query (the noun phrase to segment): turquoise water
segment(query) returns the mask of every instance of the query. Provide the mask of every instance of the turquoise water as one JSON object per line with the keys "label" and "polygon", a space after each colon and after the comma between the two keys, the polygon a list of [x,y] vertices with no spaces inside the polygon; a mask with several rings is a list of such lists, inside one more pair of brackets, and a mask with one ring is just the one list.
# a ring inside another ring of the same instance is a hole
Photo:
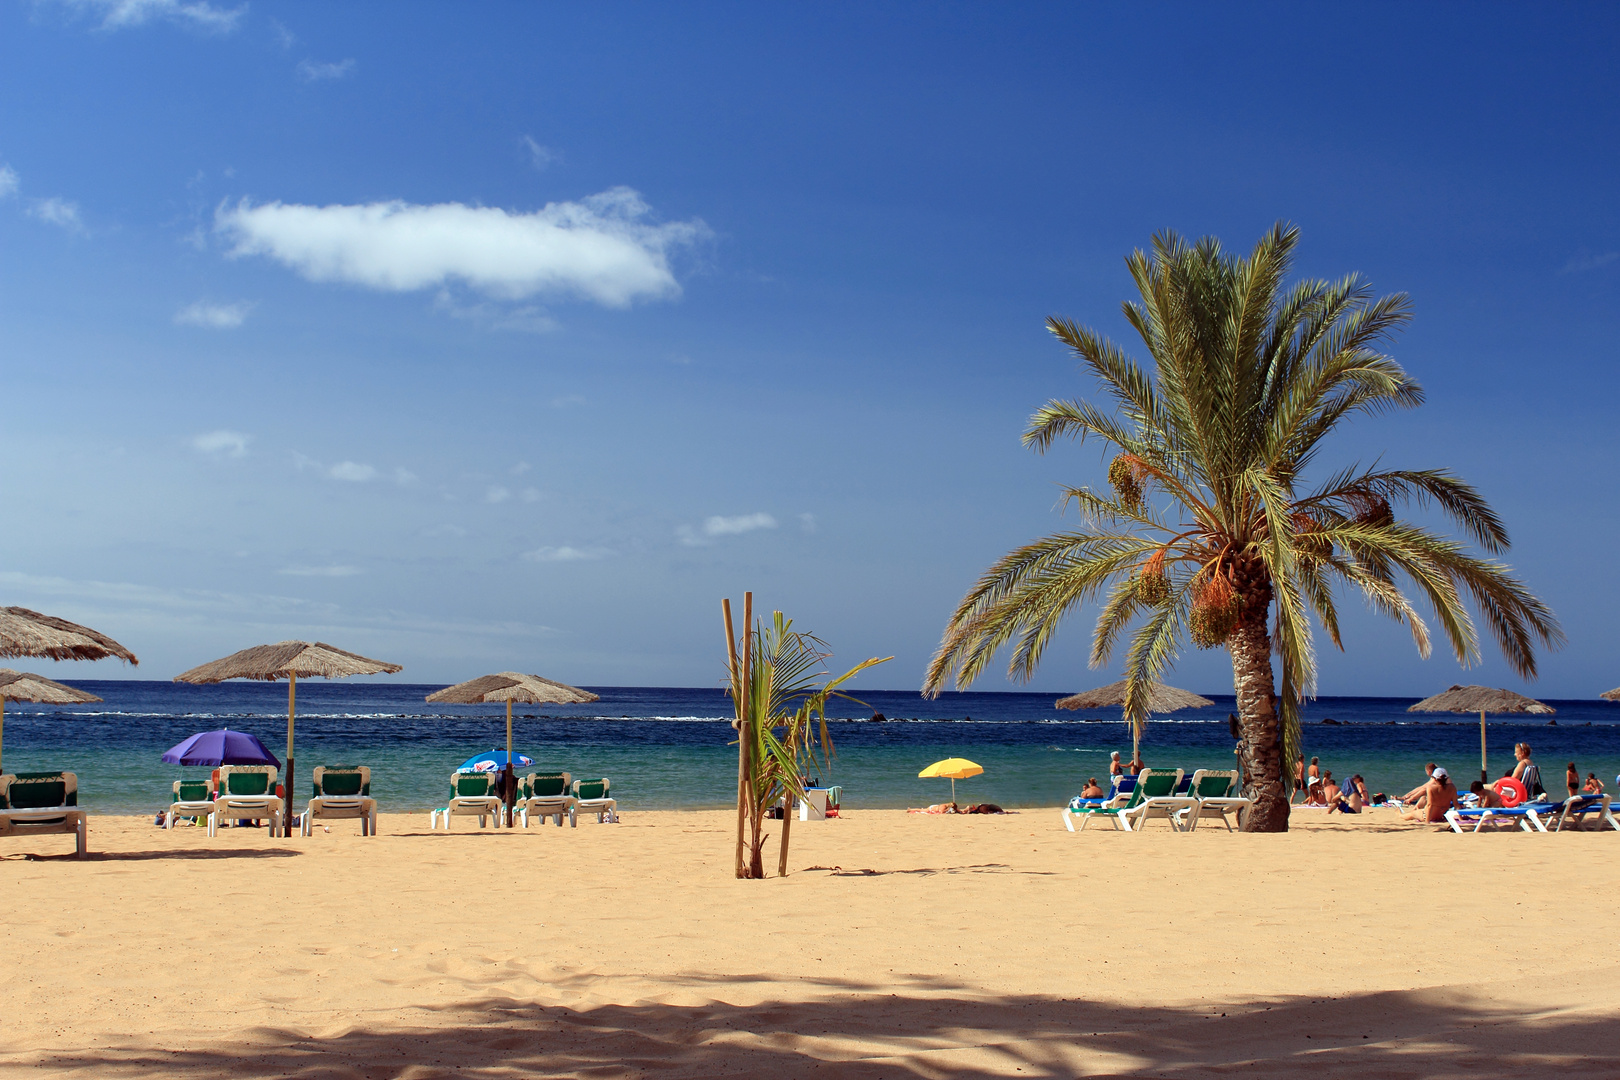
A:
{"label": "turquoise water", "polygon": [[[827,781],[842,784],[848,808],[918,806],[949,799],[950,782],[918,779],[915,773],[937,759],[962,755],[984,766],[985,775],[957,783],[958,799],[1020,807],[1062,805],[1092,776],[1106,776],[1109,751],[1130,752],[1130,737],[1116,710],[1085,713],[1058,712],[1051,694],[965,693],[926,702],[915,693],[872,691],[860,694],[870,708],[844,703],[831,729],[838,753]],[[107,700],[100,705],[61,707],[7,703],[2,761],[6,772],[69,768],[79,776],[82,806],[105,813],[154,813],[167,803],[171,780],[200,773],[160,762],[162,752],[197,731],[228,727],[257,734],[278,757],[285,752],[285,684],[230,683],[206,688],[166,682],[88,681],[75,683]],[[726,806],[734,799],[736,769],[727,698],[717,689],[592,687],[602,701],[584,706],[520,706],[515,712],[515,747],[535,758],[538,768],[609,779],[625,811]],[[429,706],[422,700],[436,685],[310,681],[299,684],[295,796],[307,799],[310,771],[317,764],[366,763],[385,811],[423,811],[442,802],[450,770],[476,752],[504,745],[504,713],[496,707]],[[1372,790],[1403,792],[1420,781],[1425,760],[1438,760],[1464,781],[1478,775],[1478,717],[1407,714],[1412,699],[1322,698],[1306,707],[1305,748],[1339,777],[1361,772]],[[1510,765],[1513,742],[1531,742],[1549,789],[1560,790],[1568,761],[1603,778],[1612,793],[1620,764],[1620,704],[1555,701],[1557,726],[1502,717],[1488,723],[1493,777]],[[1153,720],[1144,739],[1144,759],[1153,766],[1231,768],[1235,758],[1226,720],[1233,698],[1213,695],[1215,706]],[[873,710],[886,714],[888,722],[872,723]]]}

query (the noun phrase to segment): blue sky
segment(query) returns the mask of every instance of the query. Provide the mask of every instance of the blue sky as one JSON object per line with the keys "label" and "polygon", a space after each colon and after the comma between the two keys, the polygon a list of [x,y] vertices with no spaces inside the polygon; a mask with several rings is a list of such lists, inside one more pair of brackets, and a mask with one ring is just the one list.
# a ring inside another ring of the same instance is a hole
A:
{"label": "blue sky", "polygon": [[[189,0],[43,0],[0,4],[0,358],[8,407],[0,424],[3,600],[91,623],[140,653],[141,667],[35,664],[55,677],[161,677],[258,641],[308,636],[405,664],[404,679],[445,682],[512,667],[582,684],[712,685],[721,675],[720,598],[748,590],[828,640],[840,661],[895,655],[860,686],[915,688],[950,610],[979,572],[1006,549],[1061,526],[1056,484],[1101,482],[1099,450],[1066,446],[1038,458],[1017,442],[1025,419],[1044,399],[1092,392],[1042,323],[1060,313],[1123,337],[1124,255],[1164,227],[1246,248],[1277,218],[1303,227],[1302,274],[1363,273],[1380,292],[1410,292],[1417,319],[1392,350],[1429,392],[1422,410],[1358,423],[1340,438],[1341,459],[1453,468],[1480,487],[1508,520],[1514,566],[1557,611],[1570,637],[1530,693],[1585,698],[1619,683],[1613,412],[1620,256],[1617,23],[1611,6],[1180,6],[339,5]],[[1465,676],[1447,654],[1420,662],[1404,632],[1350,601],[1345,653],[1322,653],[1321,693],[1426,694],[1459,680],[1521,685],[1495,656]],[[1072,692],[1117,676],[1085,667],[1092,613],[1082,612],[1051,652],[1033,688]],[[1172,681],[1208,692],[1231,686],[1224,653],[1189,653]]]}

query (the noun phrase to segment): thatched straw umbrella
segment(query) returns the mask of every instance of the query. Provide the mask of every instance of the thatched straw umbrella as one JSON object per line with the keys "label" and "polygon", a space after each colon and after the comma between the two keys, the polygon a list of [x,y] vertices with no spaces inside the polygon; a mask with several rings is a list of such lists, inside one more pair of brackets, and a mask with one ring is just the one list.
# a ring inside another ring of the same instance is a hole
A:
{"label": "thatched straw umbrella", "polygon": [[1486,742],[1486,713],[1502,714],[1521,713],[1550,715],[1556,712],[1554,708],[1520,694],[1507,690],[1471,685],[1467,686],[1453,685],[1448,690],[1409,707],[1408,712],[1443,712],[1465,713],[1480,712],[1481,782],[1489,782]]}
{"label": "thatched straw umbrella", "polygon": [[286,641],[275,644],[255,646],[181,673],[173,680],[197,684],[210,684],[232,679],[256,679],[270,681],[286,677],[289,681],[286,768],[284,778],[283,835],[291,835],[292,807],[294,784],[294,729],[297,676],[338,678],[361,674],[396,673],[402,670],[401,665],[371,659],[319,642]]}
{"label": "thatched straw umbrella", "polygon": [[509,812],[515,802],[515,786],[512,782],[512,759],[513,751],[512,706],[514,702],[529,704],[567,704],[596,702],[600,698],[596,694],[538,676],[513,672],[504,672],[484,676],[445,688],[427,696],[425,700],[430,703],[474,704],[504,701],[506,708],[507,763],[503,773],[503,784]]}
{"label": "thatched straw umbrella", "polygon": [[[0,607],[0,658],[28,657],[61,660],[98,660],[115,656],[133,665],[139,665],[135,655],[113,639],[87,627],[20,607]],[[14,679],[30,679],[75,695],[80,692],[41,677],[10,672]],[[0,699],[0,742],[3,742],[3,699]],[[48,700],[12,696],[12,700]],[[59,703],[76,703],[76,699],[65,699]],[[81,700],[96,701],[102,700],[91,696]]]}
{"label": "thatched straw umbrella", "polygon": [[99,697],[32,673],[23,673],[8,669],[0,669],[0,749],[3,749],[4,701],[9,700],[56,704],[75,704],[101,702]]}
{"label": "thatched straw umbrella", "polygon": [[[1056,708],[1072,710],[1108,708],[1125,705],[1127,681],[1122,680],[1112,684],[1060,699],[1056,703]],[[1150,692],[1150,714],[1168,713],[1190,708],[1202,708],[1214,704],[1210,699],[1160,683],[1154,683]],[[1133,761],[1138,760],[1141,731],[1141,724],[1133,724]]]}
{"label": "thatched straw umbrella", "polygon": [[1599,695],[1601,699],[1613,702],[1620,702],[1620,687]]}
{"label": "thatched straw umbrella", "polygon": [[20,607],[0,607],[0,658],[37,657],[58,660],[98,660],[110,657],[116,657],[136,666],[139,660],[130,651],[114,640],[90,628]]}

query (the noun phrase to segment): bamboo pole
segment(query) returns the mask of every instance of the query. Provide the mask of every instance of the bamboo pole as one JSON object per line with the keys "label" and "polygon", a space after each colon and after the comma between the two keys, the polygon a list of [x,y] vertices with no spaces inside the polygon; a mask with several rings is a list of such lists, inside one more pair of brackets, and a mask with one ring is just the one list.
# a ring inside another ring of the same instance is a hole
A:
{"label": "bamboo pole", "polygon": [[283,822],[283,837],[291,837],[291,823],[294,788],[294,729],[296,694],[296,673],[289,671],[289,692],[287,734],[286,773],[283,782],[284,795]]}
{"label": "bamboo pole", "polygon": [[735,856],[735,877],[740,878],[746,877],[746,868],[744,860],[744,840],[745,812],[744,787],[746,776],[741,726],[742,700],[738,661],[731,608],[729,598],[722,600],[722,609],[727,643],[728,661],[734,705],[737,717],[733,725],[739,735],[739,758],[737,796],[737,822]]}
{"label": "bamboo pole", "polygon": [[513,770],[512,700],[508,698],[506,702],[506,741],[507,755],[505,773],[503,780],[507,814],[507,823],[510,827],[515,803],[515,784]]}
{"label": "bamboo pole", "polygon": [[[4,710],[4,697],[0,694],[0,751],[3,751],[3,732]],[[0,754],[0,773],[3,773],[3,754]]]}
{"label": "bamboo pole", "polygon": [[796,799],[791,791],[784,791],[784,810],[779,855],[778,877],[787,877],[787,869],[790,833],[791,822],[794,816],[794,806]]}
{"label": "bamboo pole", "polygon": [[1482,709],[1480,715],[1481,775],[1481,783],[1489,783],[1486,742],[1486,712]]}
{"label": "bamboo pole", "polygon": [[[752,591],[744,591],[744,630],[741,661],[742,705],[739,711],[739,766],[741,777],[740,806],[748,821],[752,824],[759,810],[754,804],[754,779],[753,740],[751,735],[753,674],[752,605]],[[753,878],[751,853],[738,876]]]}

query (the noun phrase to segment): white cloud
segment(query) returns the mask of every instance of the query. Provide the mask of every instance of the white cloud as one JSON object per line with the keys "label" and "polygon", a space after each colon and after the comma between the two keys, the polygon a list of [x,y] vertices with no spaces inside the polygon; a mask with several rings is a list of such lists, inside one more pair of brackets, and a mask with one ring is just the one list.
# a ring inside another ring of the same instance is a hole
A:
{"label": "white cloud", "polygon": [[611,553],[605,549],[595,548],[577,548],[569,546],[549,547],[549,546],[526,552],[521,556],[524,560],[536,562],[559,562],[597,560]]}
{"label": "white cloud", "polygon": [[416,483],[418,479],[417,475],[411,471],[403,467],[397,467],[394,471],[394,480],[396,484],[402,487]]}
{"label": "white cloud", "polygon": [[681,542],[688,546],[705,546],[711,543],[715,537],[741,534],[761,529],[775,529],[778,523],[772,515],[763,512],[734,516],[711,516],[705,520],[700,531],[687,524],[677,527],[676,533]]}
{"label": "white cloud", "polygon": [[560,160],[561,156],[557,151],[540,144],[529,135],[524,135],[520,141],[528,152],[532,166],[538,171],[543,171],[552,164]]}
{"label": "white cloud", "polygon": [[237,458],[246,456],[248,443],[252,437],[242,433],[222,429],[198,435],[192,439],[192,446],[198,451],[207,454]]}
{"label": "white cloud", "polygon": [[232,329],[240,326],[255,305],[251,302],[244,301],[226,304],[216,304],[203,301],[197,301],[181,309],[174,315],[173,320],[176,325],[187,325],[218,329]]}
{"label": "white cloud", "polygon": [[345,577],[357,575],[362,572],[359,568],[345,565],[317,566],[289,566],[277,572],[283,575],[307,577]]}
{"label": "white cloud", "polygon": [[761,512],[752,514],[728,517],[722,516],[711,516],[704,521],[703,532],[709,536],[731,535],[740,534],[760,529],[773,529],[777,527],[777,522],[771,514]]}
{"label": "white cloud", "polygon": [[1602,268],[1620,259],[1620,251],[1610,251],[1595,255],[1584,255],[1571,259],[1562,269],[1561,273],[1575,273]]}
{"label": "white cloud", "polygon": [[273,18],[268,21],[272,32],[281,48],[289,49],[299,42],[297,36],[278,20]]}
{"label": "white cloud", "polygon": [[6,165],[0,165],[0,198],[8,197],[16,193],[20,184],[19,176],[14,169]]}
{"label": "white cloud", "polygon": [[228,33],[235,29],[238,22],[247,10],[247,3],[235,8],[225,9],[204,0],[59,0],[66,6],[77,11],[102,15],[101,30],[112,30],[138,26],[154,20],[161,20],[212,33]]}
{"label": "white cloud", "polygon": [[490,485],[486,492],[486,502],[493,504],[503,503],[511,498],[511,493],[509,489],[503,486],[497,485]]}
{"label": "white cloud", "polygon": [[69,231],[83,234],[85,230],[77,204],[58,197],[52,197],[35,201],[28,211],[30,215],[38,220],[61,227]]}
{"label": "white cloud", "polygon": [[577,295],[612,308],[680,293],[668,263],[669,252],[709,234],[702,221],[647,224],[648,207],[634,191],[621,187],[578,201],[551,203],[531,214],[453,203],[420,206],[399,201],[358,205],[315,206],[275,202],[254,206],[246,201],[216,210],[216,229],[234,241],[233,256],[267,255],[314,281],[353,283],[381,290],[408,291],[443,286],[455,280],[500,299],[515,300],[541,294]]}
{"label": "white cloud", "polygon": [[311,83],[322,81],[340,80],[353,72],[356,66],[356,59],[348,58],[338,62],[319,62],[306,58],[296,68],[297,75],[303,81]]}
{"label": "white cloud", "polygon": [[331,467],[327,474],[334,479],[355,482],[365,482],[374,479],[379,472],[374,466],[348,461],[343,461]]}

